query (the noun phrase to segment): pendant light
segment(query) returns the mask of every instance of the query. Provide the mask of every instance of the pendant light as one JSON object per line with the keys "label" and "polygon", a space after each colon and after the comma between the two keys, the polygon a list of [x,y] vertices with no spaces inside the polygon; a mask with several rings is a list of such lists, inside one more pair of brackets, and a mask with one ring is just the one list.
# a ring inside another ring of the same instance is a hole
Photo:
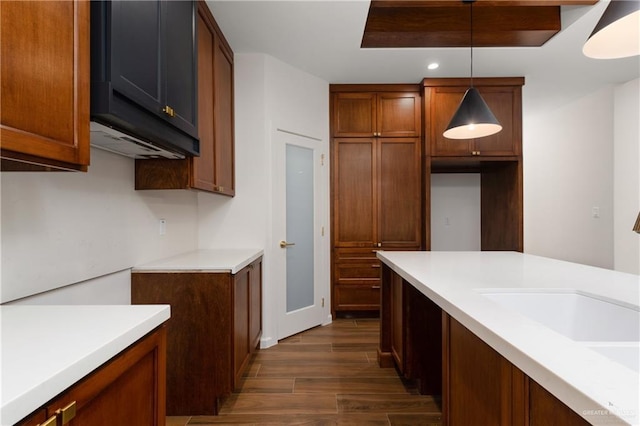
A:
{"label": "pendant light", "polygon": [[639,213],[633,228],[633,231],[640,234],[640,213]]}
{"label": "pendant light", "polygon": [[583,53],[588,57],[599,59],[608,59],[623,58],[638,55],[640,54],[640,0],[611,0],[599,21],[583,47]]}
{"label": "pendant light", "polygon": [[474,0],[463,0],[463,3],[470,3],[470,85],[449,124],[443,134],[444,137],[451,139],[469,139],[478,138],[491,135],[497,133],[502,130],[502,127],[478,91],[473,86],[473,5]]}

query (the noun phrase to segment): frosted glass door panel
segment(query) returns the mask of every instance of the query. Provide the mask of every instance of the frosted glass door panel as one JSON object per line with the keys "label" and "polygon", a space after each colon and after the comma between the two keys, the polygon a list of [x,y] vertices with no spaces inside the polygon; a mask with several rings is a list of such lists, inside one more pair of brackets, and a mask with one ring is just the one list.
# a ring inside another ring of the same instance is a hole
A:
{"label": "frosted glass door panel", "polygon": [[286,144],[286,228],[287,242],[295,244],[287,247],[286,260],[287,288],[286,286],[287,313],[303,308],[314,305],[314,242],[313,235],[314,213],[314,187],[313,150],[298,146]]}

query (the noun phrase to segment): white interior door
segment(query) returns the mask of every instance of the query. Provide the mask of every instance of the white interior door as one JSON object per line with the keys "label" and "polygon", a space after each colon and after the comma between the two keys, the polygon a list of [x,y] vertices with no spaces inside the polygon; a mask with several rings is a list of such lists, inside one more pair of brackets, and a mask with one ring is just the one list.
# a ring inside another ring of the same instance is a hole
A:
{"label": "white interior door", "polygon": [[276,260],[278,273],[278,340],[322,324],[324,316],[324,294],[322,285],[325,265],[323,261],[323,205],[321,184],[324,167],[317,139],[279,130],[275,132],[276,144],[275,173],[276,177],[275,218]]}

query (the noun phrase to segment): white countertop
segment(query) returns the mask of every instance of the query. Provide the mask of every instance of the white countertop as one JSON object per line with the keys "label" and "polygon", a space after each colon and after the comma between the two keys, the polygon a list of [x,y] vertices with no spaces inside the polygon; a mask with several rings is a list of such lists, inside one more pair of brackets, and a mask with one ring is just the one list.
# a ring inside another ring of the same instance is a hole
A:
{"label": "white countertop", "polygon": [[259,249],[211,249],[207,250],[198,250],[186,253],[137,266],[132,269],[132,272],[224,272],[235,274],[243,268],[263,255],[263,250]]}
{"label": "white countertop", "polygon": [[107,305],[93,306],[0,306],[0,348],[1,358],[0,381],[1,385],[0,400],[0,425],[12,425],[28,415],[164,322],[170,318],[170,305],[143,305],[129,306]]}
{"label": "white countertop", "polygon": [[640,276],[514,252],[389,252],[380,251],[377,256],[392,269],[521,370],[592,424],[597,425],[628,424],[640,425],[639,376],[637,372],[594,351],[513,310],[507,308],[483,296],[477,289],[574,289],[637,307],[640,303]]}

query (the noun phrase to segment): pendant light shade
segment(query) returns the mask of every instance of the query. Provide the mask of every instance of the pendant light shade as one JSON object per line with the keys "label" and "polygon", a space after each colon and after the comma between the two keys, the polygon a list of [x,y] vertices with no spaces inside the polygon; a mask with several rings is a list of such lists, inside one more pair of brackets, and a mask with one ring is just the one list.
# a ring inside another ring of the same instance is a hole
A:
{"label": "pendant light shade", "polygon": [[640,213],[639,213],[633,228],[633,231],[640,234]]}
{"label": "pendant light shade", "polygon": [[482,137],[494,134],[502,130],[502,127],[476,88],[470,87],[466,92],[457,110],[443,134],[446,138],[455,139],[469,139]]}
{"label": "pendant light shade", "polygon": [[623,58],[638,55],[640,54],[640,0],[611,0],[595,28],[583,47],[583,53],[588,57],[599,59],[606,59]]}
{"label": "pendant light shade", "polygon": [[478,91],[473,85],[473,1],[462,1],[470,3],[470,87],[466,92],[461,102],[443,134],[444,137],[451,139],[473,139],[488,136],[497,133],[502,130],[502,127]]}

